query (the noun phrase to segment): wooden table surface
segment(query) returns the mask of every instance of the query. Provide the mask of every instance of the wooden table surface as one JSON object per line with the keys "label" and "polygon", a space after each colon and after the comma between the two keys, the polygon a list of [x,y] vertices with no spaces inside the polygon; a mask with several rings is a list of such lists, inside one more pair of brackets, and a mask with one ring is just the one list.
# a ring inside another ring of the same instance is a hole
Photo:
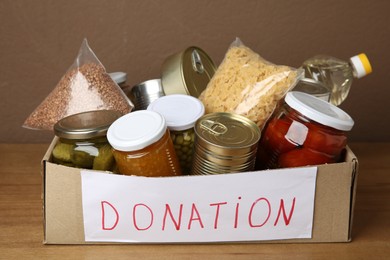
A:
{"label": "wooden table surface", "polygon": [[128,259],[132,258],[181,259],[278,259],[390,259],[390,143],[351,143],[350,147],[356,155],[359,161],[359,173],[356,204],[351,243],[289,244],[241,244],[179,245],[175,244],[159,245],[43,245],[43,223],[42,212],[40,162],[49,144],[0,144],[0,259]]}

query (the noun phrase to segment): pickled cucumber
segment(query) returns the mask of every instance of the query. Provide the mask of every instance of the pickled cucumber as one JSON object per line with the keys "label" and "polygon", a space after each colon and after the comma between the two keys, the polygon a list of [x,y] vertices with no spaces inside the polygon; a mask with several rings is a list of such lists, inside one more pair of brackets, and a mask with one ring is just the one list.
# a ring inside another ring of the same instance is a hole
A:
{"label": "pickled cucumber", "polygon": [[63,161],[58,159],[53,156],[52,158],[52,162],[58,164],[70,167],[76,167],[72,164],[74,163]]}
{"label": "pickled cucumber", "polygon": [[97,170],[107,171],[111,171],[113,170],[114,162],[115,162],[114,159],[112,152],[111,146],[107,144],[99,148],[99,153],[97,157],[96,156],[93,162],[93,166],[92,169]]}
{"label": "pickled cucumber", "polygon": [[72,162],[76,167],[83,168],[91,169],[93,165],[94,160],[94,156],[92,156],[88,153],[83,151],[75,150],[72,154]]}
{"label": "pickled cucumber", "polygon": [[53,157],[53,161],[69,163],[73,162],[72,161],[72,154],[75,146],[71,144],[63,143],[58,143],[55,147],[52,152]]}

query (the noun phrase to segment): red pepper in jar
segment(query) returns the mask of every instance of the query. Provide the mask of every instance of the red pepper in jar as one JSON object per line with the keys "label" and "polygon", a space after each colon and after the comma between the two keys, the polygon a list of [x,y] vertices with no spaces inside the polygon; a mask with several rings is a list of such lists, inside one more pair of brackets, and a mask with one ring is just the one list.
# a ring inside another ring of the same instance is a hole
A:
{"label": "red pepper in jar", "polygon": [[278,167],[280,168],[295,167],[309,165],[316,165],[334,162],[334,157],[327,154],[319,152],[315,150],[308,148],[298,148],[300,149],[295,149],[286,153],[281,154],[278,159]]}
{"label": "red pepper in jar", "polygon": [[289,130],[291,123],[292,122],[286,119],[281,118],[279,119],[275,119],[271,120],[266,129],[264,135],[264,137],[270,150],[278,151],[279,153],[283,153],[291,150],[297,147],[300,144],[298,144],[286,136]]}
{"label": "red pepper in jar", "polygon": [[339,108],[329,103],[302,92],[289,92],[286,96],[284,105],[279,107],[264,129],[262,137],[259,144],[256,169],[281,168],[323,164],[337,162],[341,154],[347,143],[346,131],[350,130],[354,123],[351,117]]}
{"label": "red pepper in jar", "polygon": [[304,143],[304,146],[310,148],[323,151],[324,153],[334,155],[340,154],[346,145],[347,141],[346,135],[329,127],[325,127],[315,123],[307,123],[309,130],[307,137]]}

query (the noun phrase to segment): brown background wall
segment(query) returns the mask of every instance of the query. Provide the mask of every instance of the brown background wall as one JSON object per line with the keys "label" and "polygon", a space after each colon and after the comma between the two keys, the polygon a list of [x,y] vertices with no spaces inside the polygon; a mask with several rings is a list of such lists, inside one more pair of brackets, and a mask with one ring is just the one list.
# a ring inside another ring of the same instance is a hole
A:
{"label": "brown background wall", "polygon": [[325,1],[303,0],[292,1],[240,0],[235,1],[209,0],[164,0],[142,1],[108,0],[54,1],[1,0],[0,5],[0,119],[0,142],[10,143],[37,142],[49,142],[54,135],[50,132],[43,132],[24,129],[20,127],[25,119],[51,91],[75,58],[83,38],[87,38],[91,47],[108,71],[126,71],[129,77],[127,82],[132,85],[148,79],[160,76],[162,63],[167,56],[193,45],[201,47],[219,64],[230,43],[237,37],[262,56],[272,62],[297,67],[308,57],[322,53],[345,59],[361,52],[367,52],[375,72],[368,77],[354,81],[350,96],[341,107],[355,119],[355,126],[350,135],[350,141],[390,141],[389,94],[389,73],[387,63],[390,59],[389,53],[390,1],[331,0]]}

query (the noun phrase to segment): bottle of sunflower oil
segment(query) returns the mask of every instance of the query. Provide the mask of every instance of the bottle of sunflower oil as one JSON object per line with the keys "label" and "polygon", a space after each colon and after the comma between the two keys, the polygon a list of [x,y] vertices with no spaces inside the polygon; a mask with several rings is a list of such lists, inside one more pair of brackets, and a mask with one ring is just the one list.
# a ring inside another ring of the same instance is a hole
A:
{"label": "bottle of sunflower oil", "polygon": [[303,63],[302,67],[305,71],[305,77],[319,81],[329,88],[330,92],[330,98],[329,102],[337,106],[341,104],[347,97],[354,78],[361,78],[371,73],[372,69],[371,65],[367,57],[363,52],[361,54],[354,56],[347,61],[341,60],[337,58],[325,55],[318,55],[308,59]]}

